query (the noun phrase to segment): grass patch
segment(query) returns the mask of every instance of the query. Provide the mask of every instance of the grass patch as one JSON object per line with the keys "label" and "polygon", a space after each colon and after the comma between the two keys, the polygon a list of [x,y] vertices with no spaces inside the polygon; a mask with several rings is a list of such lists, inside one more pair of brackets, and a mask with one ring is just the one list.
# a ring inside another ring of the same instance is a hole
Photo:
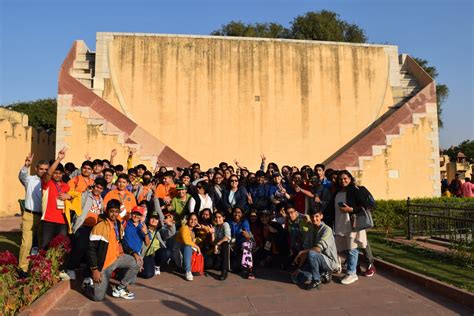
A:
{"label": "grass patch", "polygon": [[7,250],[13,253],[18,259],[20,245],[21,243],[21,232],[11,232],[5,233],[7,232],[3,232],[1,233],[0,234],[0,250],[3,251]]}
{"label": "grass patch", "polygon": [[474,292],[474,269],[470,266],[466,265],[452,257],[421,248],[407,245],[402,245],[386,240],[384,232],[378,231],[369,231],[368,236],[373,253],[376,258],[380,258],[386,261],[407,269],[472,292]]}

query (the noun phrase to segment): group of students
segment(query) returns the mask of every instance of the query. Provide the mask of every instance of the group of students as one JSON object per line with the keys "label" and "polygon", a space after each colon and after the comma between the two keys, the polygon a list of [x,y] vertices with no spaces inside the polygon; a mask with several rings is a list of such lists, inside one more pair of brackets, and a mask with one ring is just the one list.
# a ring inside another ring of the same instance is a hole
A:
{"label": "group of students", "polygon": [[321,284],[330,282],[334,272],[346,271],[341,284],[350,284],[357,281],[359,249],[364,253],[365,270],[359,273],[369,277],[376,273],[365,230],[353,231],[351,216],[373,206],[368,204],[366,194],[355,183],[355,179],[348,170],[334,171],[319,163],[312,168],[307,165],[300,168],[287,166],[278,167],[275,163],[266,164],[266,157],[262,155],[260,169],[254,173],[234,160],[236,168],[224,162],[204,172],[198,163],[174,170],[158,165],[151,171],[141,164],[132,168],[133,150],[129,155],[126,169],[121,165],[114,165],[116,150],[112,151],[110,160],[85,160],[78,170],[72,163],[62,164],[67,150],[61,149],[55,161],[37,161],[35,175],[28,175],[34,157],[29,154],[19,175],[26,192],[23,219],[19,266],[23,273],[28,273],[28,256],[36,247],[46,249],[53,238],[60,234],[70,236],[73,248],[65,267],[69,278],[76,279],[76,272],[82,270],[83,285],[88,296],[97,301],[104,299],[111,276],[120,282],[111,290],[114,297],[133,299],[135,295],[126,288],[138,277],[150,278],[160,274],[162,269],[176,268],[182,271],[186,280],[191,281],[201,271],[195,271],[195,262],[201,260],[201,269],[220,270],[219,280],[225,280],[229,272],[238,273],[249,279],[254,279],[257,270],[273,266],[290,272],[292,281],[307,289],[320,288]]}

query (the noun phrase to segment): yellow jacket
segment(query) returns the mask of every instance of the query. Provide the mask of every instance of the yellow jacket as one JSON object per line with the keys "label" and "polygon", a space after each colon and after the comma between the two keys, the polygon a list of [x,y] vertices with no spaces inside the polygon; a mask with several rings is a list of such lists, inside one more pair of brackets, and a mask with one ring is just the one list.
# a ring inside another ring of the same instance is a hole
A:
{"label": "yellow jacket", "polygon": [[65,200],[64,207],[64,211],[63,211],[65,215],[69,234],[72,234],[71,211],[76,212],[76,216],[80,216],[82,213],[81,197],[81,193],[76,191],[71,190],[67,193],[73,198],[70,200]]}

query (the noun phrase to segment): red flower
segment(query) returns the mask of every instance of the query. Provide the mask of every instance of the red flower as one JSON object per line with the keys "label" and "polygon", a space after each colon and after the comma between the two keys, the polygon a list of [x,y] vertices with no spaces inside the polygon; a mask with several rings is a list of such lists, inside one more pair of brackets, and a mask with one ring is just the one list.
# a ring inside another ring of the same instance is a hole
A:
{"label": "red flower", "polygon": [[7,250],[8,251],[1,252],[0,255],[0,266],[7,265],[17,265],[18,263],[18,261],[14,254],[10,252]]}
{"label": "red flower", "polygon": [[68,254],[71,250],[69,237],[61,235],[57,235],[57,236],[53,238],[49,244],[49,248],[60,248],[62,247]]}

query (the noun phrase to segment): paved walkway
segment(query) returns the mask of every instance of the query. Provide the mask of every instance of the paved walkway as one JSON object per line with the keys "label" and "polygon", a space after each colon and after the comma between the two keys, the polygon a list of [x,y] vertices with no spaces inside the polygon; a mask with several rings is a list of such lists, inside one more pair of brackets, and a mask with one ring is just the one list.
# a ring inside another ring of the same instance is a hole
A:
{"label": "paved walkway", "polygon": [[8,217],[4,217],[0,218],[0,232],[19,232],[21,231],[21,227],[22,217],[20,216],[10,216]]}
{"label": "paved walkway", "polygon": [[198,277],[192,282],[184,281],[179,275],[167,272],[148,280],[138,279],[137,284],[129,287],[136,295],[135,300],[125,300],[107,296],[103,302],[92,302],[75,290],[71,290],[55,307],[48,315],[187,315],[255,315],[259,314],[280,315],[361,315],[473,315],[472,311],[443,297],[430,293],[419,287],[400,279],[395,279],[384,273],[380,273],[371,278],[360,277],[358,282],[348,286],[344,286],[334,282],[324,286],[322,290],[305,291],[288,282],[288,275],[274,270],[258,272],[256,280],[250,281],[231,274],[225,282],[215,280],[212,275]]}

